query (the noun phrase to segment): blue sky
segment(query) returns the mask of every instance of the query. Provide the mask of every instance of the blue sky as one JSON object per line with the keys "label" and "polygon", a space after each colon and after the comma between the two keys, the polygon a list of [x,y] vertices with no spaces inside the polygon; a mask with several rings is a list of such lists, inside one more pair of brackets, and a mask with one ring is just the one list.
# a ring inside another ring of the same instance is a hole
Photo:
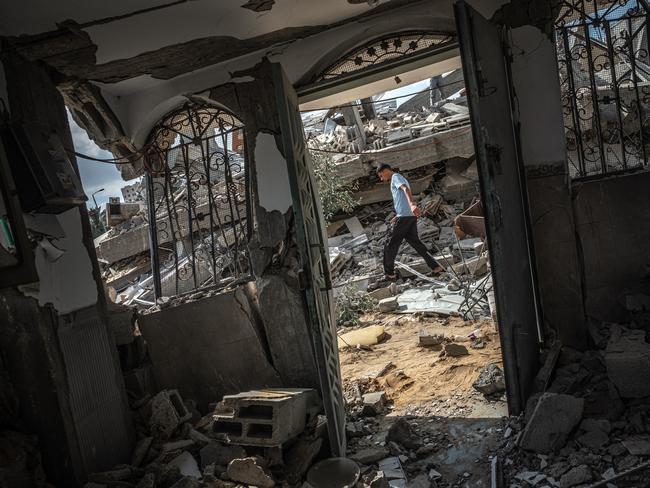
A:
{"label": "blue sky", "polygon": [[[77,161],[84,190],[89,199],[87,203],[89,208],[94,205],[91,194],[104,187],[104,191],[96,194],[95,198],[98,204],[106,202],[110,196],[121,196],[120,188],[131,183],[123,181],[120,175],[119,171],[115,165],[90,161],[82,158],[77,157]],[[87,136],[86,132],[77,125],[69,114],[68,117],[73,140],[76,151],[94,157],[107,159],[114,157],[111,153],[101,149],[92,141]]]}

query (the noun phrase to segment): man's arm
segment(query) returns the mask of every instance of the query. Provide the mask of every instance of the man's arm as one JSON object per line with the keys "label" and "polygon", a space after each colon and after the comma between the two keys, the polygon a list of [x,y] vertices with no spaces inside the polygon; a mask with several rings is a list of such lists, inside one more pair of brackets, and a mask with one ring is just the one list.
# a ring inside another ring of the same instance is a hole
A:
{"label": "man's arm", "polygon": [[412,212],[413,212],[414,216],[418,217],[421,215],[421,211],[417,206],[413,198],[412,193],[408,185],[404,184],[400,185],[400,190],[404,191],[405,194],[410,207]]}

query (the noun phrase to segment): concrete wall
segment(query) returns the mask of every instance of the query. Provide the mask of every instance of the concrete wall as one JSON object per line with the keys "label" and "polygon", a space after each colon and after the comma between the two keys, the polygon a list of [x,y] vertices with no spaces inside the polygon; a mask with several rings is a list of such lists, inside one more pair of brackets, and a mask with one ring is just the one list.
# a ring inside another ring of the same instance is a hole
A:
{"label": "concrete wall", "polygon": [[263,337],[259,333],[247,292],[241,286],[233,291],[220,293],[214,296],[168,308],[138,317],[138,325],[147,344],[153,367],[154,377],[158,388],[177,388],[184,398],[196,400],[200,410],[205,413],[209,403],[220,401],[224,394],[233,394],[252,389],[282,386],[282,381],[268,359]]}
{"label": "concrete wall", "polygon": [[[0,353],[21,401],[20,415],[26,430],[38,436],[43,450],[44,465],[49,480],[62,487],[82,484],[88,472],[107,468],[117,462],[126,462],[130,456],[132,427],[115,347],[108,329],[102,285],[93,245],[86,207],[76,207],[57,215],[32,215],[31,230],[37,229],[34,256],[38,277],[38,282],[15,289],[0,290],[0,327],[5,332],[0,343]],[[66,147],[73,147],[64,104],[48,73],[42,66],[27,62],[10,52],[1,60],[6,80],[5,85],[13,121],[35,123],[44,133],[56,133]],[[78,323],[75,315],[82,309],[89,310],[95,320]],[[88,385],[101,386],[101,394],[92,394]],[[94,422],[99,416],[103,416],[101,425]],[[67,333],[63,338],[64,324],[68,324]]]}
{"label": "concrete wall", "polygon": [[576,244],[566,164],[566,151],[560,90],[554,44],[550,38],[537,27],[527,25],[513,28],[511,38],[513,61],[511,67],[514,93],[517,101],[514,114],[518,125],[521,155],[528,186],[528,198],[539,294],[542,316],[548,341],[559,338],[564,344],[579,348],[585,347],[587,335],[582,296],[581,268]]}
{"label": "concrete wall", "polygon": [[650,283],[647,278],[650,259],[650,172],[644,172],[625,176],[605,178],[595,181],[574,184],[572,192],[577,236],[583,263],[585,306],[587,315],[599,320],[614,321],[624,321],[630,318],[623,305],[624,296],[629,293],[650,293]]}

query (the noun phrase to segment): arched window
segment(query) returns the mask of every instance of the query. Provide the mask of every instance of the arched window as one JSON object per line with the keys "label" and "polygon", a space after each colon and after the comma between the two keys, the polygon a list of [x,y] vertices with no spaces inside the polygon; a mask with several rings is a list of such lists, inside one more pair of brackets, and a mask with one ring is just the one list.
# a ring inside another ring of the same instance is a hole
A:
{"label": "arched window", "polygon": [[354,49],[316,76],[312,83],[327,81],[346,76],[373,67],[381,67],[400,59],[418,54],[422,54],[435,49],[445,47],[455,42],[455,37],[448,34],[425,32],[405,32],[376,39],[366,45]]}
{"label": "arched window", "polygon": [[647,165],[650,144],[650,59],[648,51],[647,19],[650,11],[645,0],[601,0],[592,2],[561,1],[555,27],[556,41],[567,148],[570,175],[574,178],[588,177],[639,168]]}
{"label": "arched window", "polygon": [[189,102],[164,117],[153,129],[147,143],[145,163],[147,186],[147,202],[149,209],[150,237],[153,248],[152,263],[154,282],[158,286],[157,297],[183,294],[200,288],[215,287],[249,276],[251,272],[248,247],[250,218],[249,191],[244,143],[244,127],[240,120],[230,113],[211,105]]}

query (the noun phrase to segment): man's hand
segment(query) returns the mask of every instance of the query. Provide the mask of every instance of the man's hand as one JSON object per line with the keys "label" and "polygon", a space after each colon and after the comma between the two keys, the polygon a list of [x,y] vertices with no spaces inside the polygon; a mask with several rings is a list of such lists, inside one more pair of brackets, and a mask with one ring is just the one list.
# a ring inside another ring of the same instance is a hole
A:
{"label": "man's hand", "polygon": [[418,206],[414,204],[411,204],[411,211],[412,211],[414,216],[416,217],[420,217],[422,214],[422,213]]}
{"label": "man's hand", "polygon": [[390,220],[390,224],[394,224],[393,225],[395,224],[397,220],[397,216],[395,216]]}

